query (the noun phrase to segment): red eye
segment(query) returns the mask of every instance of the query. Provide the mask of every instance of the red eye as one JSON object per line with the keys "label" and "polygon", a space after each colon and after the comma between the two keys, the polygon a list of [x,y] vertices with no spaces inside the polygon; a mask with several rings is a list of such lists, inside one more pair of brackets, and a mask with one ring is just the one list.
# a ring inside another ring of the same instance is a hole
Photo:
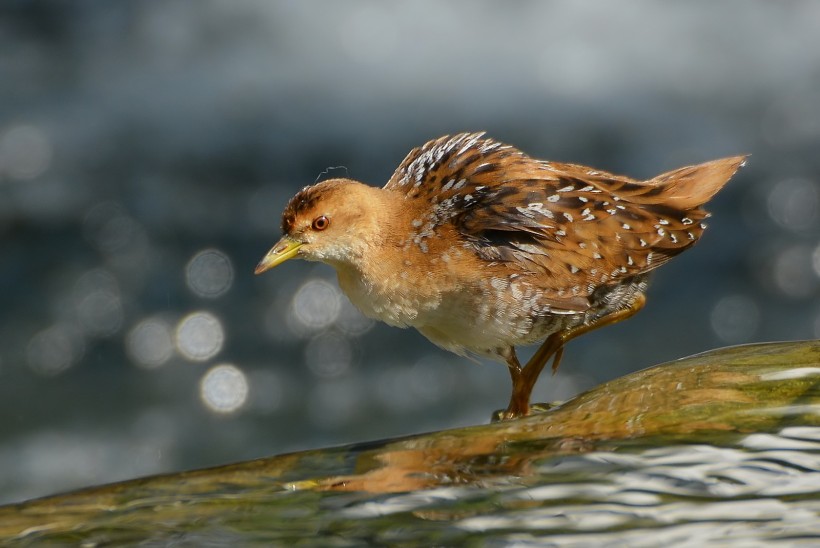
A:
{"label": "red eye", "polygon": [[312,223],[312,229],[317,231],[321,231],[326,229],[329,225],[329,220],[326,216],[322,215],[314,219]]}

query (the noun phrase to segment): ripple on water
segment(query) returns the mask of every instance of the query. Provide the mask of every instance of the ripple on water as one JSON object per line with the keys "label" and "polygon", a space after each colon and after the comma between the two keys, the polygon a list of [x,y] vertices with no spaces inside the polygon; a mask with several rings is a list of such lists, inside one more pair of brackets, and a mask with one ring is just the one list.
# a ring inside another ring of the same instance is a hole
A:
{"label": "ripple on water", "polygon": [[[424,515],[425,511],[442,519],[451,515],[455,528],[473,539],[477,537],[522,546],[541,545],[547,536],[551,546],[627,545],[631,546],[696,545],[706,542],[731,540],[730,545],[745,546],[780,540],[808,539],[820,534],[820,502],[804,495],[820,491],[820,427],[789,427],[775,434],[752,434],[741,439],[733,448],[707,445],[680,445],[657,447],[631,452],[596,452],[547,459],[536,465],[535,478],[488,480],[494,485],[448,487],[391,495],[352,504],[340,512],[343,518],[362,519],[383,516]],[[410,532],[405,540],[417,539]]]}

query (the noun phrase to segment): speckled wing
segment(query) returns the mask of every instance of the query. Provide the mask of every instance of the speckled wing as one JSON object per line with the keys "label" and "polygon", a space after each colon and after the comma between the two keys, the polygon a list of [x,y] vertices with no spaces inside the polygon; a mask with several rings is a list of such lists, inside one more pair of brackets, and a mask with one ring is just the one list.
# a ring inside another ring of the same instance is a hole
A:
{"label": "speckled wing", "polygon": [[[483,137],[483,133],[466,133],[442,137],[410,151],[384,188],[402,193],[411,199],[425,203],[421,209],[430,211],[432,220],[439,225],[460,217],[469,212],[478,211],[503,201],[509,192],[533,176],[532,170],[541,168],[541,163],[530,158],[514,147]],[[492,214],[505,216],[518,230],[532,229],[536,233],[541,233],[542,227],[540,221],[522,216],[516,212],[510,217],[500,208],[496,208]],[[553,175],[548,171],[543,169],[540,178],[547,180]]]}
{"label": "speckled wing", "polygon": [[451,223],[477,255],[483,259],[504,264],[542,289],[552,306],[569,311],[582,311],[591,306],[590,297],[599,287],[615,285],[626,279],[653,270],[697,241],[705,228],[701,221],[709,215],[699,207],[723,186],[743,161],[742,156],[679,169],[643,182],[581,166],[540,161],[477,133],[442,137],[410,152],[384,188],[405,192],[408,197],[432,203],[431,227]]}

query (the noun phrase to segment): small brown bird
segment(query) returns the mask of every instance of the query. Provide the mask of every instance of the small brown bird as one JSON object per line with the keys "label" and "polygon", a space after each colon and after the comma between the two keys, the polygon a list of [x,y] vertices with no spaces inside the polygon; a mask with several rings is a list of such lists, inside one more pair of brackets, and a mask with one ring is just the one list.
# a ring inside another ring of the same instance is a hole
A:
{"label": "small brown bird", "polygon": [[[304,188],[289,201],[282,218],[283,237],[256,266],[257,275],[294,257],[327,263],[336,269],[341,289],[364,314],[398,327],[415,327],[433,343],[456,354],[485,356],[507,364],[512,378],[512,397],[501,419],[529,415],[531,391],[544,365],[553,357],[553,372],[558,368],[565,343],[579,335],[632,316],[644,306],[648,273],[695,243],[703,233],[707,212],[700,207],[722,188],[744,162],[744,155],[677,169],[643,182],[582,166],[534,159],[513,147],[485,137],[483,133],[464,133],[433,140],[411,151],[381,190],[349,179],[332,179]],[[545,341],[524,368],[517,359],[515,347]]]}

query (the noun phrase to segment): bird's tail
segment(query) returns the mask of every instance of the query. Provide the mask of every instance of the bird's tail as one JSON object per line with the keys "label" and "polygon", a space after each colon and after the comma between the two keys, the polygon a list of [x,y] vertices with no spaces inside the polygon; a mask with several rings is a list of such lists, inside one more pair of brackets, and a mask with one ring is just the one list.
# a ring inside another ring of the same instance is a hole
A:
{"label": "bird's tail", "polygon": [[685,211],[699,207],[711,199],[745,163],[747,156],[743,155],[714,160],[696,165],[679,168],[659,175],[643,183],[654,189],[646,194],[663,195],[662,201],[665,205]]}

